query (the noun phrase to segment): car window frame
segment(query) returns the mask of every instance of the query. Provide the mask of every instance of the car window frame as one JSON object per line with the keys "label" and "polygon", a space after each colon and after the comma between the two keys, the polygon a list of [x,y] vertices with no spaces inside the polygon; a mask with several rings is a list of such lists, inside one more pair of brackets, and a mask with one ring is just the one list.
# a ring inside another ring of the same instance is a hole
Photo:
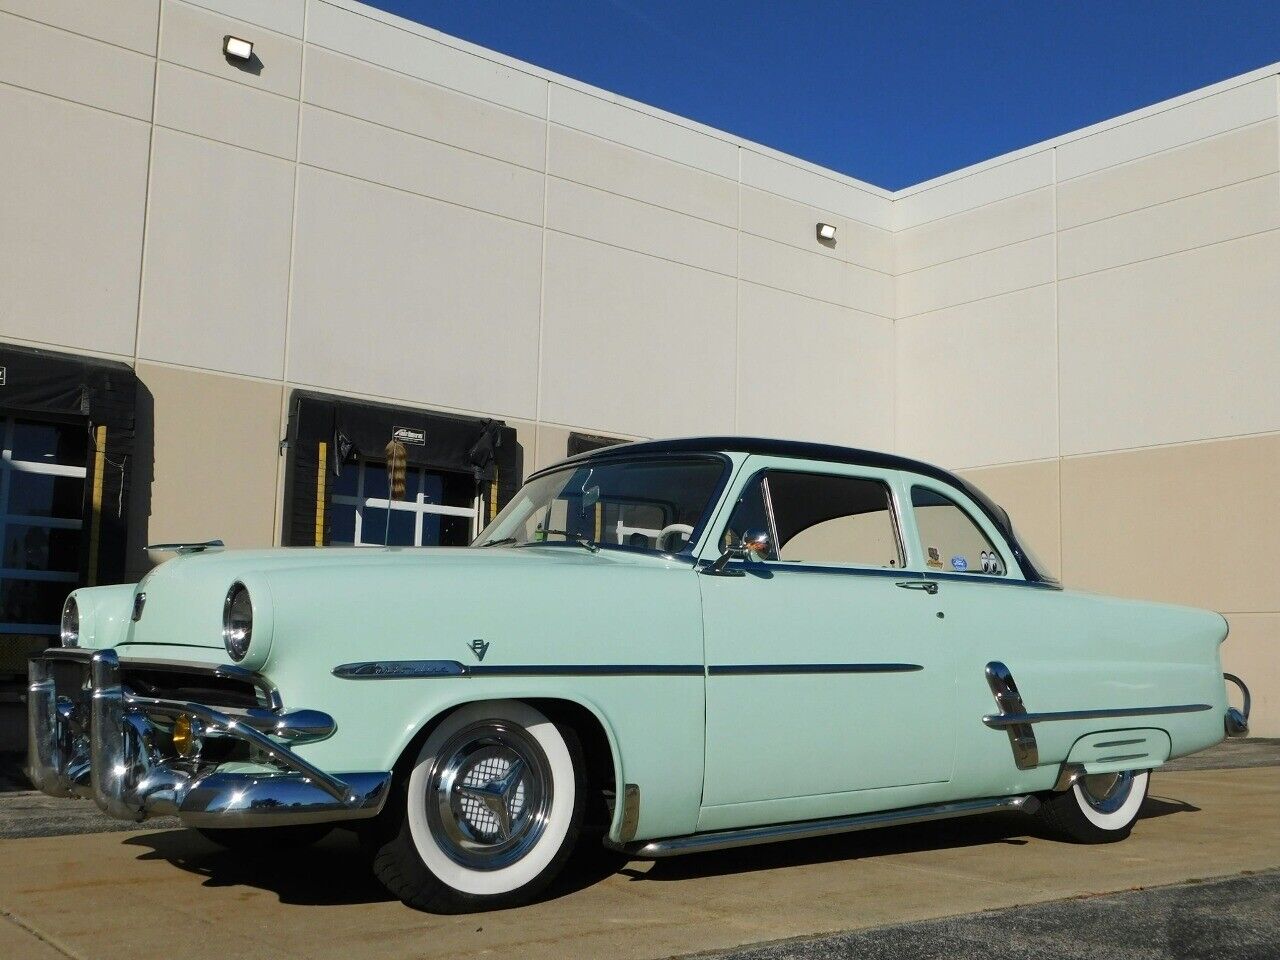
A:
{"label": "car window frame", "polygon": [[[999,584],[1022,584],[1029,583],[1007,540],[972,499],[960,488],[915,473],[900,472],[903,500],[908,512],[904,529],[909,538],[912,571],[921,574],[927,579],[961,579],[966,581]],[[924,547],[916,519],[910,491],[915,487],[921,487],[943,496],[953,502],[984,535],[992,546],[999,552],[1005,571],[1001,576],[977,571],[938,570],[927,566]]]}
{"label": "car window frame", "polygon": [[[724,501],[721,517],[717,516],[709,530],[714,530],[714,536],[708,536],[702,552],[704,560],[713,561],[719,556],[719,545],[739,504],[752,485],[767,478],[769,473],[804,473],[840,479],[869,481],[881,484],[885,488],[890,516],[901,566],[893,567],[865,564],[770,559],[761,561],[732,560],[730,566],[830,573],[834,572],[880,576],[898,576],[912,572],[912,561],[904,518],[904,506],[898,472],[875,467],[750,455],[739,466],[739,475],[745,478],[733,484]],[[771,499],[766,495],[765,508],[771,528],[768,532],[775,553],[778,549]]]}

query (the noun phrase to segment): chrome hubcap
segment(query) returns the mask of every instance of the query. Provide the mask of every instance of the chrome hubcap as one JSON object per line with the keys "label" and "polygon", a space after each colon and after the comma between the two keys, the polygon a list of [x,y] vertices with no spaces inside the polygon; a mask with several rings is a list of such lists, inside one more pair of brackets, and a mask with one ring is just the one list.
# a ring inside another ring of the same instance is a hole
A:
{"label": "chrome hubcap", "polygon": [[1079,782],[1080,792],[1086,803],[1095,810],[1101,813],[1113,813],[1121,807],[1128,798],[1133,786],[1133,773],[1129,771],[1118,773],[1109,773],[1084,776]]}
{"label": "chrome hubcap", "polygon": [[545,829],[552,801],[552,780],[547,759],[539,744],[521,727],[502,721],[483,721],[461,730],[443,745],[433,766],[426,801],[427,820],[434,838],[446,855],[463,866],[479,870],[499,869],[520,860],[536,845]]}

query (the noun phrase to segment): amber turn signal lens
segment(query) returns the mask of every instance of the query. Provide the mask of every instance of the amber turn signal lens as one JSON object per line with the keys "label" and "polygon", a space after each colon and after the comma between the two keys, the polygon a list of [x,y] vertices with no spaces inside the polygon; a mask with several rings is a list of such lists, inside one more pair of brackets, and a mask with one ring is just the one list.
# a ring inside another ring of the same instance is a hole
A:
{"label": "amber turn signal lens", "polygon": [[199,753],[202,745],[200,734],[200,726],[198,721],[188,714],[181,714],[175,719],[172,734],[172,740],[175,750],[179,756],[189,759],[196,757]]}

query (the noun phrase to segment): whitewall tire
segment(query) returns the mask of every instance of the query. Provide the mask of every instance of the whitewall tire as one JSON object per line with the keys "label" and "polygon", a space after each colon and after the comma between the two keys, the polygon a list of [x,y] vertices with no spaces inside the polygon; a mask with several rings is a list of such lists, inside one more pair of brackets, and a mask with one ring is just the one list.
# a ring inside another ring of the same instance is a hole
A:
{"label": "whitewall tire", "polygon": [[402,786],[388,800],[385,829],[376,846],[375,871],[389,889],[408,905],[436,912],[471,911],[516,905],[534,898],[560,870],[578,838],[583,804],[581,749],[572,730],[558,725],[526,703],[507,700],[464,705],[445,717],[425,739]]}
{"label": "whitewall tire", "polygon": [[1150,771],[1125,771],[1120,773],[1087,775],[1080,778],[1067,790],[1045,799],[1040,809],[1041,818],[1057,832],[1076,842],[1087,843],[1104,843],[1123,839],[1128,836],[1139,815],[1149,788]]}

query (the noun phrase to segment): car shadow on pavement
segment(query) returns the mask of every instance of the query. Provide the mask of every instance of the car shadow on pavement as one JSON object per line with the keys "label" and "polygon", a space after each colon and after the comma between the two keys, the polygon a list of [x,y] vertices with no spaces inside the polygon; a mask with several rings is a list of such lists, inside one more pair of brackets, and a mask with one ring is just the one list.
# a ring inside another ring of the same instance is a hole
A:
{"label": "car shadow on pavement", "polygon": [[[273,850],[260,855],[229,851],[207,840],[194,830],[177,829],[165,831],[131,834],[121,843],[143,849],[137,858],[142,861],[165,861],[183,870],[204,877],[204,887],[251,887],[275,893],[284,905],[353,905],[395,901],[373,874],[369,858],[352,832],[339,829],[314,846],[284,851]],[[564,871],[535,902],[557,899],[599,882],[618,871],[626,864],[626,857],[589,842],[575,852]]]}
{"label": "car shadow on pavement", "polygon": [[[1055,840],[1059,839],[1036,818],[1018,814],[1001,813],[892,827],[701,854],[695,854],[655,861],[647,870],[628,867],[621,872],[635,880],[665,881],[802,866],[846,860],[851,861],[905,853],[999,844],[1022,846],[1032,838]],[[1174,799],[1148,796],[1140,815],[1145,819],[1199,811],[1199,807]]]}

